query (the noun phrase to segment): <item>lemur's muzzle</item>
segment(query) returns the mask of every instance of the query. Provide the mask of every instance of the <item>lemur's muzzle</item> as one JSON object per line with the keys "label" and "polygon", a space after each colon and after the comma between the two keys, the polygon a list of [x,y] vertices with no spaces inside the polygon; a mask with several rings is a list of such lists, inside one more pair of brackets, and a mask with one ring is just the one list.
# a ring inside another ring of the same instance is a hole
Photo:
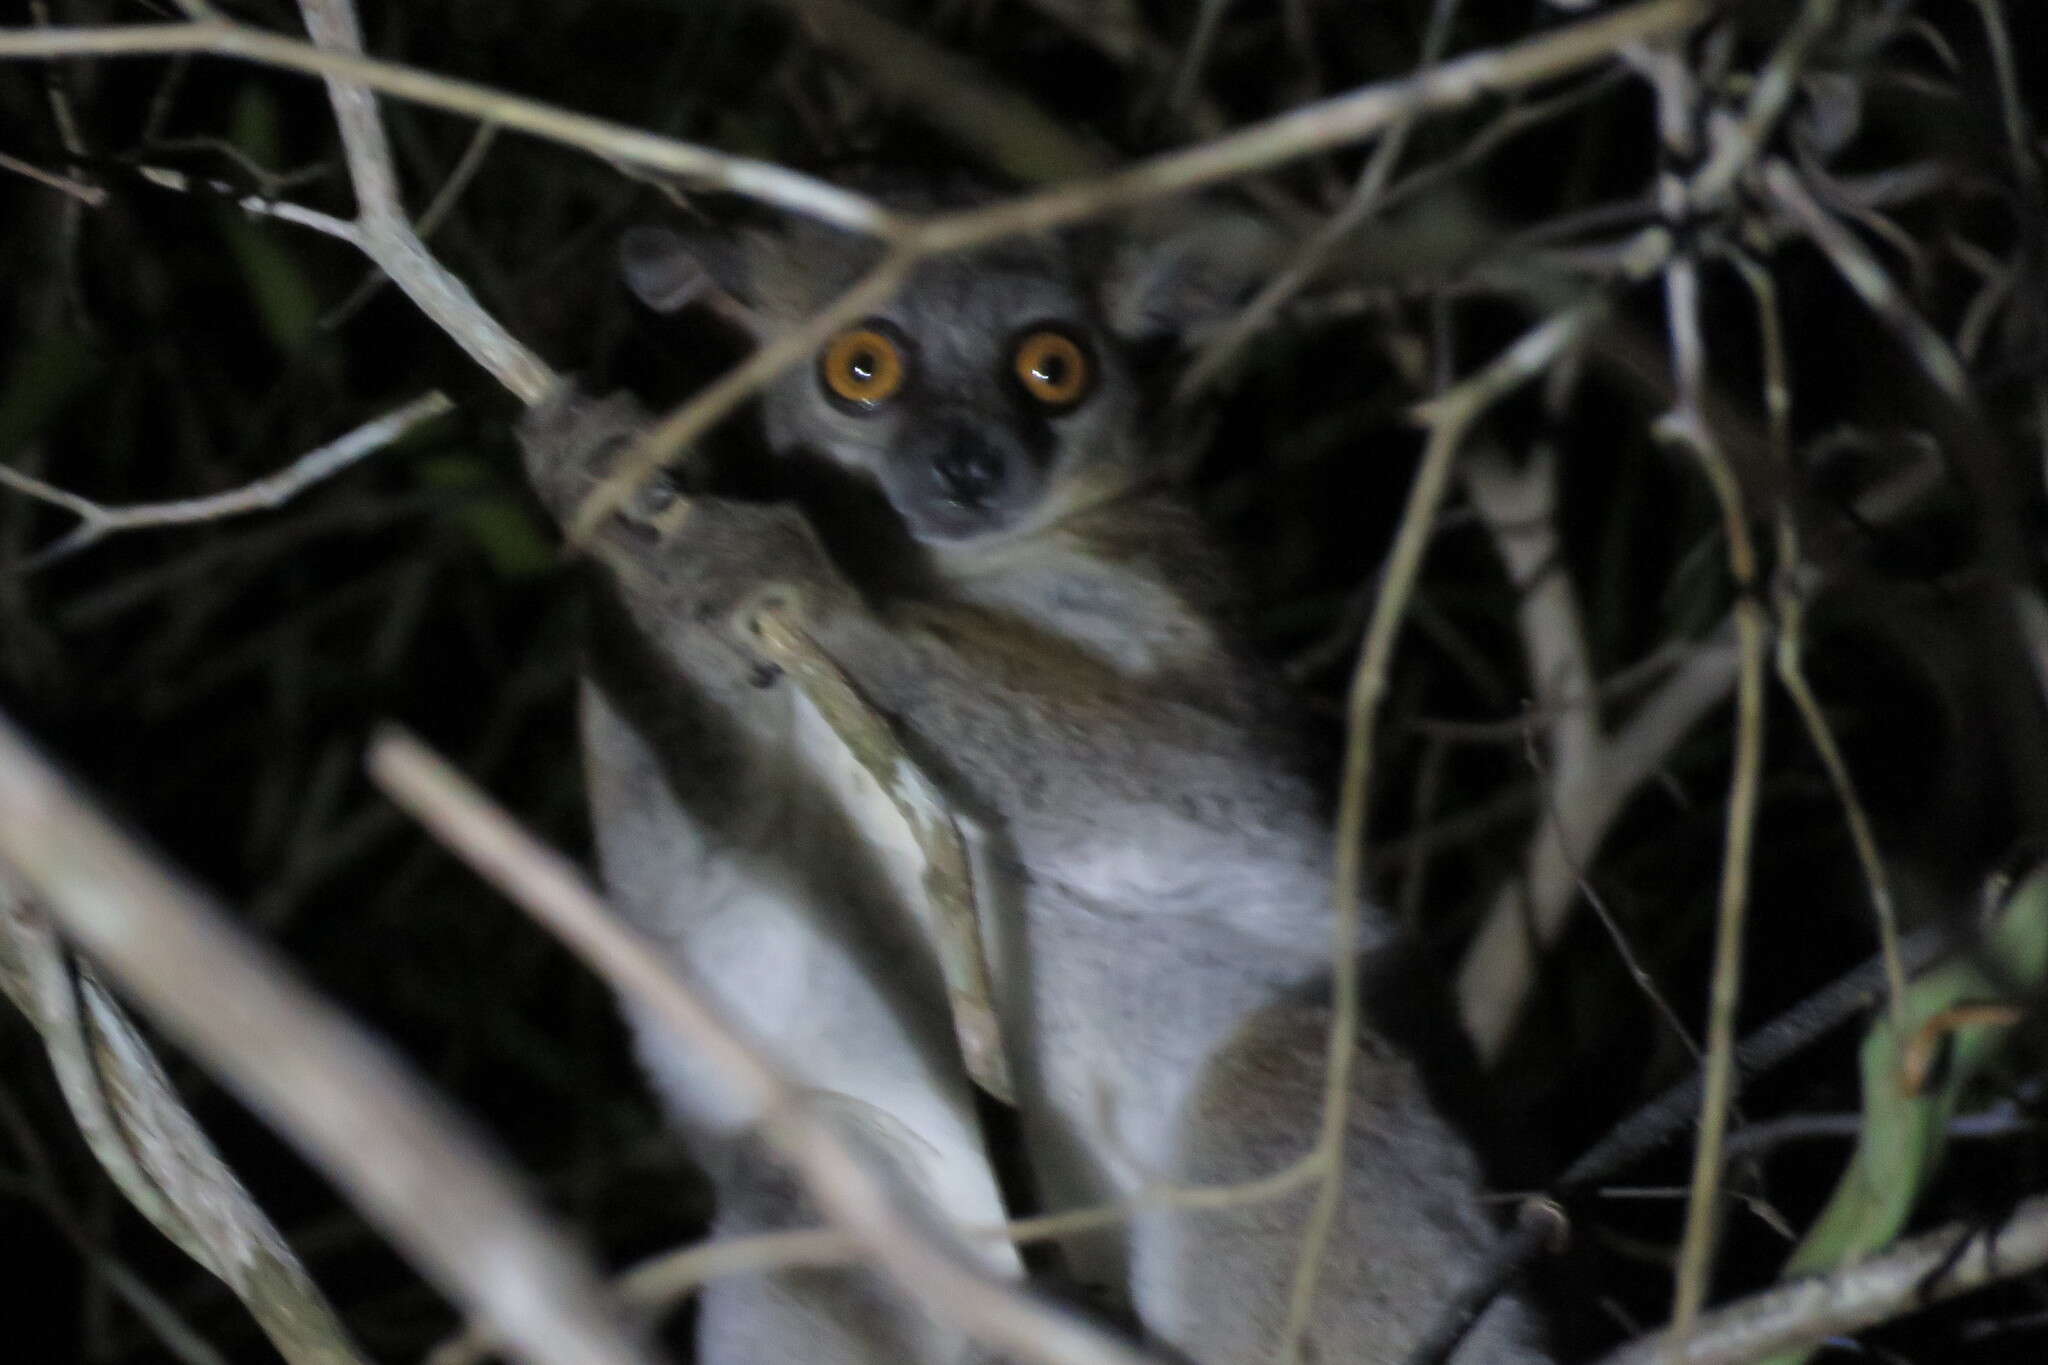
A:
{"label": "lemur's muzzle", "polygon": [[1002,455],[977,433],[959,432],[954,435],[933,461],[932,471],[943,495],[967,509],[982,509],[997,497],[1005,482],[1005,462]]}
{"label": "lemur's muzzle", "polygon": [[883,472],[884,489],[914,535],[927,540],[963,540],[1005,529],[1039,497],[1045,477],[1017,435],[998,424],[953,420],[908,438],[891,453]]}

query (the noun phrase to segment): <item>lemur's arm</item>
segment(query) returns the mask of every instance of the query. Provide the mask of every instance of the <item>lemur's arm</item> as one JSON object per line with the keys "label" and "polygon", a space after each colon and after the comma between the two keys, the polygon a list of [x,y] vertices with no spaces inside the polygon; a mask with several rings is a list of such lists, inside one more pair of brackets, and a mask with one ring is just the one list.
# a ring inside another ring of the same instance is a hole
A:
{"label": "lemur's arm", "polygon": [[[1255,914],[1259,921],[1301,923],[1303,900],[1321,897],[1323,842],[1315,792],[1288,756],[1288,736],[1266,716],[1266,691],[1171,576],[1178,552],[1143,550],[1142,519],[1159,518],[1162,546],[1186,529],[1171,510],[1144,498],[1098,509],[1070,530],[1019,549],[984,577],[964,573],[960,597],[872,604],[839,572],[798,507],[710,498],[682,499],[660,492],[634,500],[598,530],[592,546],[650,655],[716,692],[785,686],[749,625],[770,602],[790,612],[871,702],[891,717],[918,758],[976,813],[1000,823],[1025,868],[1057,869],[1083,894],[1183,907],[1191,913]],[[631,399],[569,396],[538,410],[520,433],[537,488],[565,521],[608,461],[647,420]]]}

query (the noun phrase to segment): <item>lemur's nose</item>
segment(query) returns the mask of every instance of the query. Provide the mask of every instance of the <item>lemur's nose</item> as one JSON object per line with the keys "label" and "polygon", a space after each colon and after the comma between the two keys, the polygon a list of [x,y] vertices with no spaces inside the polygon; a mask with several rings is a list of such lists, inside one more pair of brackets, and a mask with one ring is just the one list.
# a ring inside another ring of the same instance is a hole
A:
{"label": "lemur's nose", "polygon": [[978,507],[986,503],[1001,485],[1004,475],[1004,462],[1000,453],[980,435],[970,432],[961,432],[953,435],[934,459],[933,470],[947,497],[965,506]]}

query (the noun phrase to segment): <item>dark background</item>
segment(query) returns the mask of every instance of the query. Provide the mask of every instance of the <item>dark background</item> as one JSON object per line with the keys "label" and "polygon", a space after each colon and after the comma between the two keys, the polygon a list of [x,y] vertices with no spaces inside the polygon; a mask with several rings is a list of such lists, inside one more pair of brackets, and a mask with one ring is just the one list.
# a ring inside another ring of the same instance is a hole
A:
{"label": "dark background", "polygon": [[[681,1242],[702,1223],[704,1199],[661,1133],[604,992],[522,918],[427,842],[362,779],[363,740],[386,717],[415,728],[561,847],[587,848],[570,709],[580,595],[520,477],[506,428],[517,407],[405,301],[341,243],[139,180],[136,165],[164,165],[345,214],[351,206],[320,85],[239,64],[145,60],[0,65],[0,152],[107,187],[99,210],[0,172],[0,460],[108,504],[182,497],[238,485],[431,387],[460,410],[272,514],[118,537],[48,568],[24,563],[68,518],[0,489],[0,705],[178,865],[189,870],[479,1118],[611,1265]],[[1989,260],[2013,271],[2011,293],[1968,356],[2003,497],[1973,497],[1940,459],[1930,491],[1876,524],[1852,504],[1955,431],[1909,358],[1809,246],[1774,251],[1793,354],[1798,467],[1787,475],[1819,578],[1808,660],[1914,920],[1964,915],[1984,879],[2048,826],[2039,682],[1987,603],[2002,577],[2034,581],[2045,420],[2033,407],[2048,355],[2040,198],[2016,177],[1974,6],[1845,0],[1789,120],[1847,130],[1822,161],[1843,177],[1928,162],[1948,178],[1865,232],[1917,308],[1946,336],[1965,326]],[[1191,490],[1248,568],[1258,643],[1335,713],[1368,585],[1414,466],[1418,353],[1465,374],[1531,323],[1536,239],[1609,244],[1642,224],[1660,153],[1643,84],[1579,75],[1533,93],[1585,99],[1452,175],[1360,241],[1250,353],[1208,423]],[[762,4],[451,2],[365,5],[371,52],[682,137],[819,169],[879,158],[976,163]],[[1399,904],[1418,865],[1405,836],[1452,822],[1417,903],[1423,936],[1444,961],[1521,852],[1537,802],[1517,716],[1527,696],[1510,590],[1473,515],[1455,501],[1435,542],[1384,718],[1377,886]],[[1565,553],[1603,676],[1709,627],[1732,601],[1715,507],[1695,466],[1650,438],[1665,362],[1659,293],[1623,289],[1601,343],[1558,404],[1519,394],[1484,431],[1511,452],[1547,440],[1563,453]],[[9,1359],[145,1364],[175,1359],[90,1268],[111,1259],[148,1282],[230,1362],[271,1358],[241,1310],[121,1203],[72,1130],[31,1030],[0,1016],[0,1223]],[[636,317],[609,267],[618,230],[669,213],[659,192],[588,156],[504,135],[430,244],[491,311],[556,367],[673,398],[722,356],[701,327]],[[1493,1096],[1513,1118],[1500,1167],[1511,1188],[1537,1184],[1686,1065],[1590,916],[1581,914],[1555,956]],[[1875,944],[1838,804],[1788,705],[1773,693],[1744,1018],[1760,1021],[1862,960]],[[1589,875],[1684,1019],[1702,1020],[1732,735],[1724,711],[1695,730],[1613,830]],[[378,1359],[413,1359],[453,1326],[450,1311],[266,1131],[174,1053],[173,1068],[196,1113]],[[1161,112],[1170,65],[1115,62],[1023,0],[875,6],[1000,79],[1120,159],[1190,140],[1188,124]],[[1203,85],[1211,112],[1232,125],[1415,67],[1428,7],[1419,0],[1228,7]],[[1583,1201],[1572,1248],[1539,1282],[1568,1359],[1663,1320],[1687,1157],[1676,1147],[1624,1181],[1665,1195]],[[1888,1361],[2036,1360],[2048,1336],[2040,1285],[2021,1282],[1843,1346]],[[2039,1137],[1957,1146],[1922,1218],[1986,1217],[2041,1182]],[[1712,377],[1738,420],[1760,430],[1756,333],[1748,299],[1725,266],[1706,271]],[[1856,1109],[1852,1029],[1747,1093],[1746,1117]],[[463,119],[395,104],[385,109],[415,212],[444,184],[473,132]],[[1846,1148],[1826,1141],[1777,1148],[1740,1186],[1801,1227],[1827,1194]],[[1787,1247],[1764,1219],[1731,1212],[1718,1294],[1768,1283]],[[1450,50],[1513,42],[1561,15],[1531,0],[1465,0]],[[1313,219],[1333,208],[1361,161],[1350,151],[1288,165],[1262,181]],[[1418,128],[1403,172],[1449,160],[1508,105],[1492,98]],[[1797,5],[1752,5],[1725,27],[1734,71],[1755,70]],[[2048,29],[2036,5],[2007,4],[2029,111],[2039,109]],[[2033,1102],[2039,1051],[2022,1045],[1976,1098]],[[1158,54],[1185,49],[1194,6],[1139,5]],[[54,4],[55,23],[162,18],[145,4]],[[1510,721],[1488,742],[1447,742],[1429,720]],[[234,16],[296,34],[290,5],[235,2]],[[77,114],[84,156],[60,143],[48,82]],[[1986,565],[1998,519],[2024,548],[2020,564]]]}

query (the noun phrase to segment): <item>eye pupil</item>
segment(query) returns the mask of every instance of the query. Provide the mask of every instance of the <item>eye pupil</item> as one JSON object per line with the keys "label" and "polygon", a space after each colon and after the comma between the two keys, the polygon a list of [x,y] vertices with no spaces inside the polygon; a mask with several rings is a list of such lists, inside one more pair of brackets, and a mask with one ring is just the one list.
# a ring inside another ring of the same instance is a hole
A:
{"label": "eye pupil", "polygon": [[1014,376],[1029,396],[1046,407],[1064,411],[1078,405],[1087,395],[1092,385],[1090,358],[1082,343],[1063,329],[1043,327],[1026,332],[1013,351]]}
{"label": "eye pupil", "polygon": [[851,412],[871,411],[895,396],[903,387],[907,374],[907,357],[904,349],[882,321],[874,321],[836,336],[820,355],[819,378],[829,397]]}

